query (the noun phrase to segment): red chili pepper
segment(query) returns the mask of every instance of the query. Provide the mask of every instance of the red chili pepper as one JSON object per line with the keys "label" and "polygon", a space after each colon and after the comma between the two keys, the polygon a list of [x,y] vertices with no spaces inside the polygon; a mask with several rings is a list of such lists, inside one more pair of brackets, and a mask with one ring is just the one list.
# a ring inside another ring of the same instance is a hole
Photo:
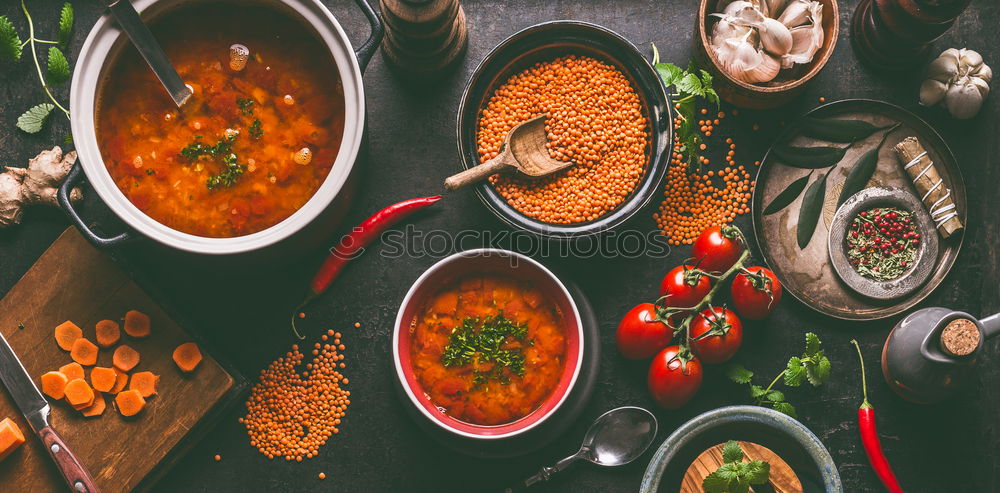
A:
{"label": "red chili pepper", "polygon": [[892,493],[904,493],[883,452],[876,427],[875,412],[867,398],[867,389],[863,357],[859,346],[856,340],[850,340],[857,350],[861,364],[861,368],[864,399],[858,411],[859,428],[863,446],[872,468],[887,490]]}
{"label": "red chili pepper", "polygon": [[414,213],[436,203],[442,195],[437,196],[409,199],[389,206],[379,211],[358,225],[353,228],[351,232],[343,236],[338,246],[334,248],[316,273],[310,284],[310,290],[304,300],[296,309],[292,317],[292,327],[295,334],[299,339],[305,339],[295,328],[295,317],[303,308],[326,290],[348,262],[353,258],[364,248],[380,237],[382,233]]}

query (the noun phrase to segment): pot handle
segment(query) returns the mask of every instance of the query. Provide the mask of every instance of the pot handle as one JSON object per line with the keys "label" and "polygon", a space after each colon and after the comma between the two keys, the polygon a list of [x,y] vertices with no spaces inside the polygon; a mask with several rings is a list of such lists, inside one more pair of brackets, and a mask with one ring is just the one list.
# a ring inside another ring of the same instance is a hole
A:
{"label": "pot handle", "polygon": [[380,45],[385,32],[383,23],[378,13],[375,12],[367,0],[356,0],[357,4],[368,19],[371,26],[371,33],[368,39],[355,52],[362,74],[363,73]]}
{"label": "pot handle", "polygon": [[108,238],[97,235],[91,228],[87,226],[74,207],[70,200],[70,193],[81,180],[83,176],[81,163],[77,162],[71,169],[67,177],[58,189],[57,198],[60,206],[81,233],[90,243],[99,248],[109,248],[133,239],[128,233],[124,232],[116,236]]}

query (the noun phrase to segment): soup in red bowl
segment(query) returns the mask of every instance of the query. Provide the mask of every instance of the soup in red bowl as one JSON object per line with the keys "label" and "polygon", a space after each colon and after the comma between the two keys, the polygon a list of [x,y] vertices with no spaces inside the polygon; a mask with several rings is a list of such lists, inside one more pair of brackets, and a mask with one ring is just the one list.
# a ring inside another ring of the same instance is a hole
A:
{"label": "soup in red bowl", "polygon": [[511,437],[538,426],[561,406],[576,383],[582,359],[582,327],[578,308],[566,288],[551,271],[529,257],[503,250],[481,249],[458,253],[440,261],[425,272],[411,287],[398,314],[393,344],[394,362],[399,380],[408,398],[422,415],[441,428],[461,436],[490,439]]}

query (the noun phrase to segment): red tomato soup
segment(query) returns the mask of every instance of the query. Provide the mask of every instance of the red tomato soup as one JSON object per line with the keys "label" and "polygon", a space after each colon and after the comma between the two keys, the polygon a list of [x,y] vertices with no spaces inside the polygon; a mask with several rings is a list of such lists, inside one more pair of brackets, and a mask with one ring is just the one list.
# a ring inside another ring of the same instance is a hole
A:
{"label": "red tomato soup", "polygon": [[565,362],[566,346],[563,317],[554,302],[530,284],[505,277],[482,275],[463,278],[436,293],[411,324],[411,359],[414,373],[420,385],[433,404],[458,420],[477,425],[498,425],[513,422],[533,412],[550,396],[560,380]]}
{"label": "red tomato soup", "polygon": [[98,140],[108,170],[120,190],[138,208],[157,221],[178,231],[206,237],[235,237],[261,231],[289,217],[312,197],[329,173],[341,145],[344,123],[344,100],[342,84],[330,53],[303,24],[279,12],[261,7],[213,4],[184,7],[155,21],[153,30],[181,77],[193,88],[193,97],[179,110],[137,52],[128,45],[112,68],[98,105]]}

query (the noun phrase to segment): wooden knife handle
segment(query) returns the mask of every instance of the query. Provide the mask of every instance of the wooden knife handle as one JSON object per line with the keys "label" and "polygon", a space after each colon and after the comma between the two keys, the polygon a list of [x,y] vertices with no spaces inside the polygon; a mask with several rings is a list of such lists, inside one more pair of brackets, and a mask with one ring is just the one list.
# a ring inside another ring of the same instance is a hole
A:
{"label": "wooden knife handle", "polygon": [[54,461],[72,492],[81,493],[100,493],[90,475],[54,429],[49,425],[37,432],[44,446]]}

